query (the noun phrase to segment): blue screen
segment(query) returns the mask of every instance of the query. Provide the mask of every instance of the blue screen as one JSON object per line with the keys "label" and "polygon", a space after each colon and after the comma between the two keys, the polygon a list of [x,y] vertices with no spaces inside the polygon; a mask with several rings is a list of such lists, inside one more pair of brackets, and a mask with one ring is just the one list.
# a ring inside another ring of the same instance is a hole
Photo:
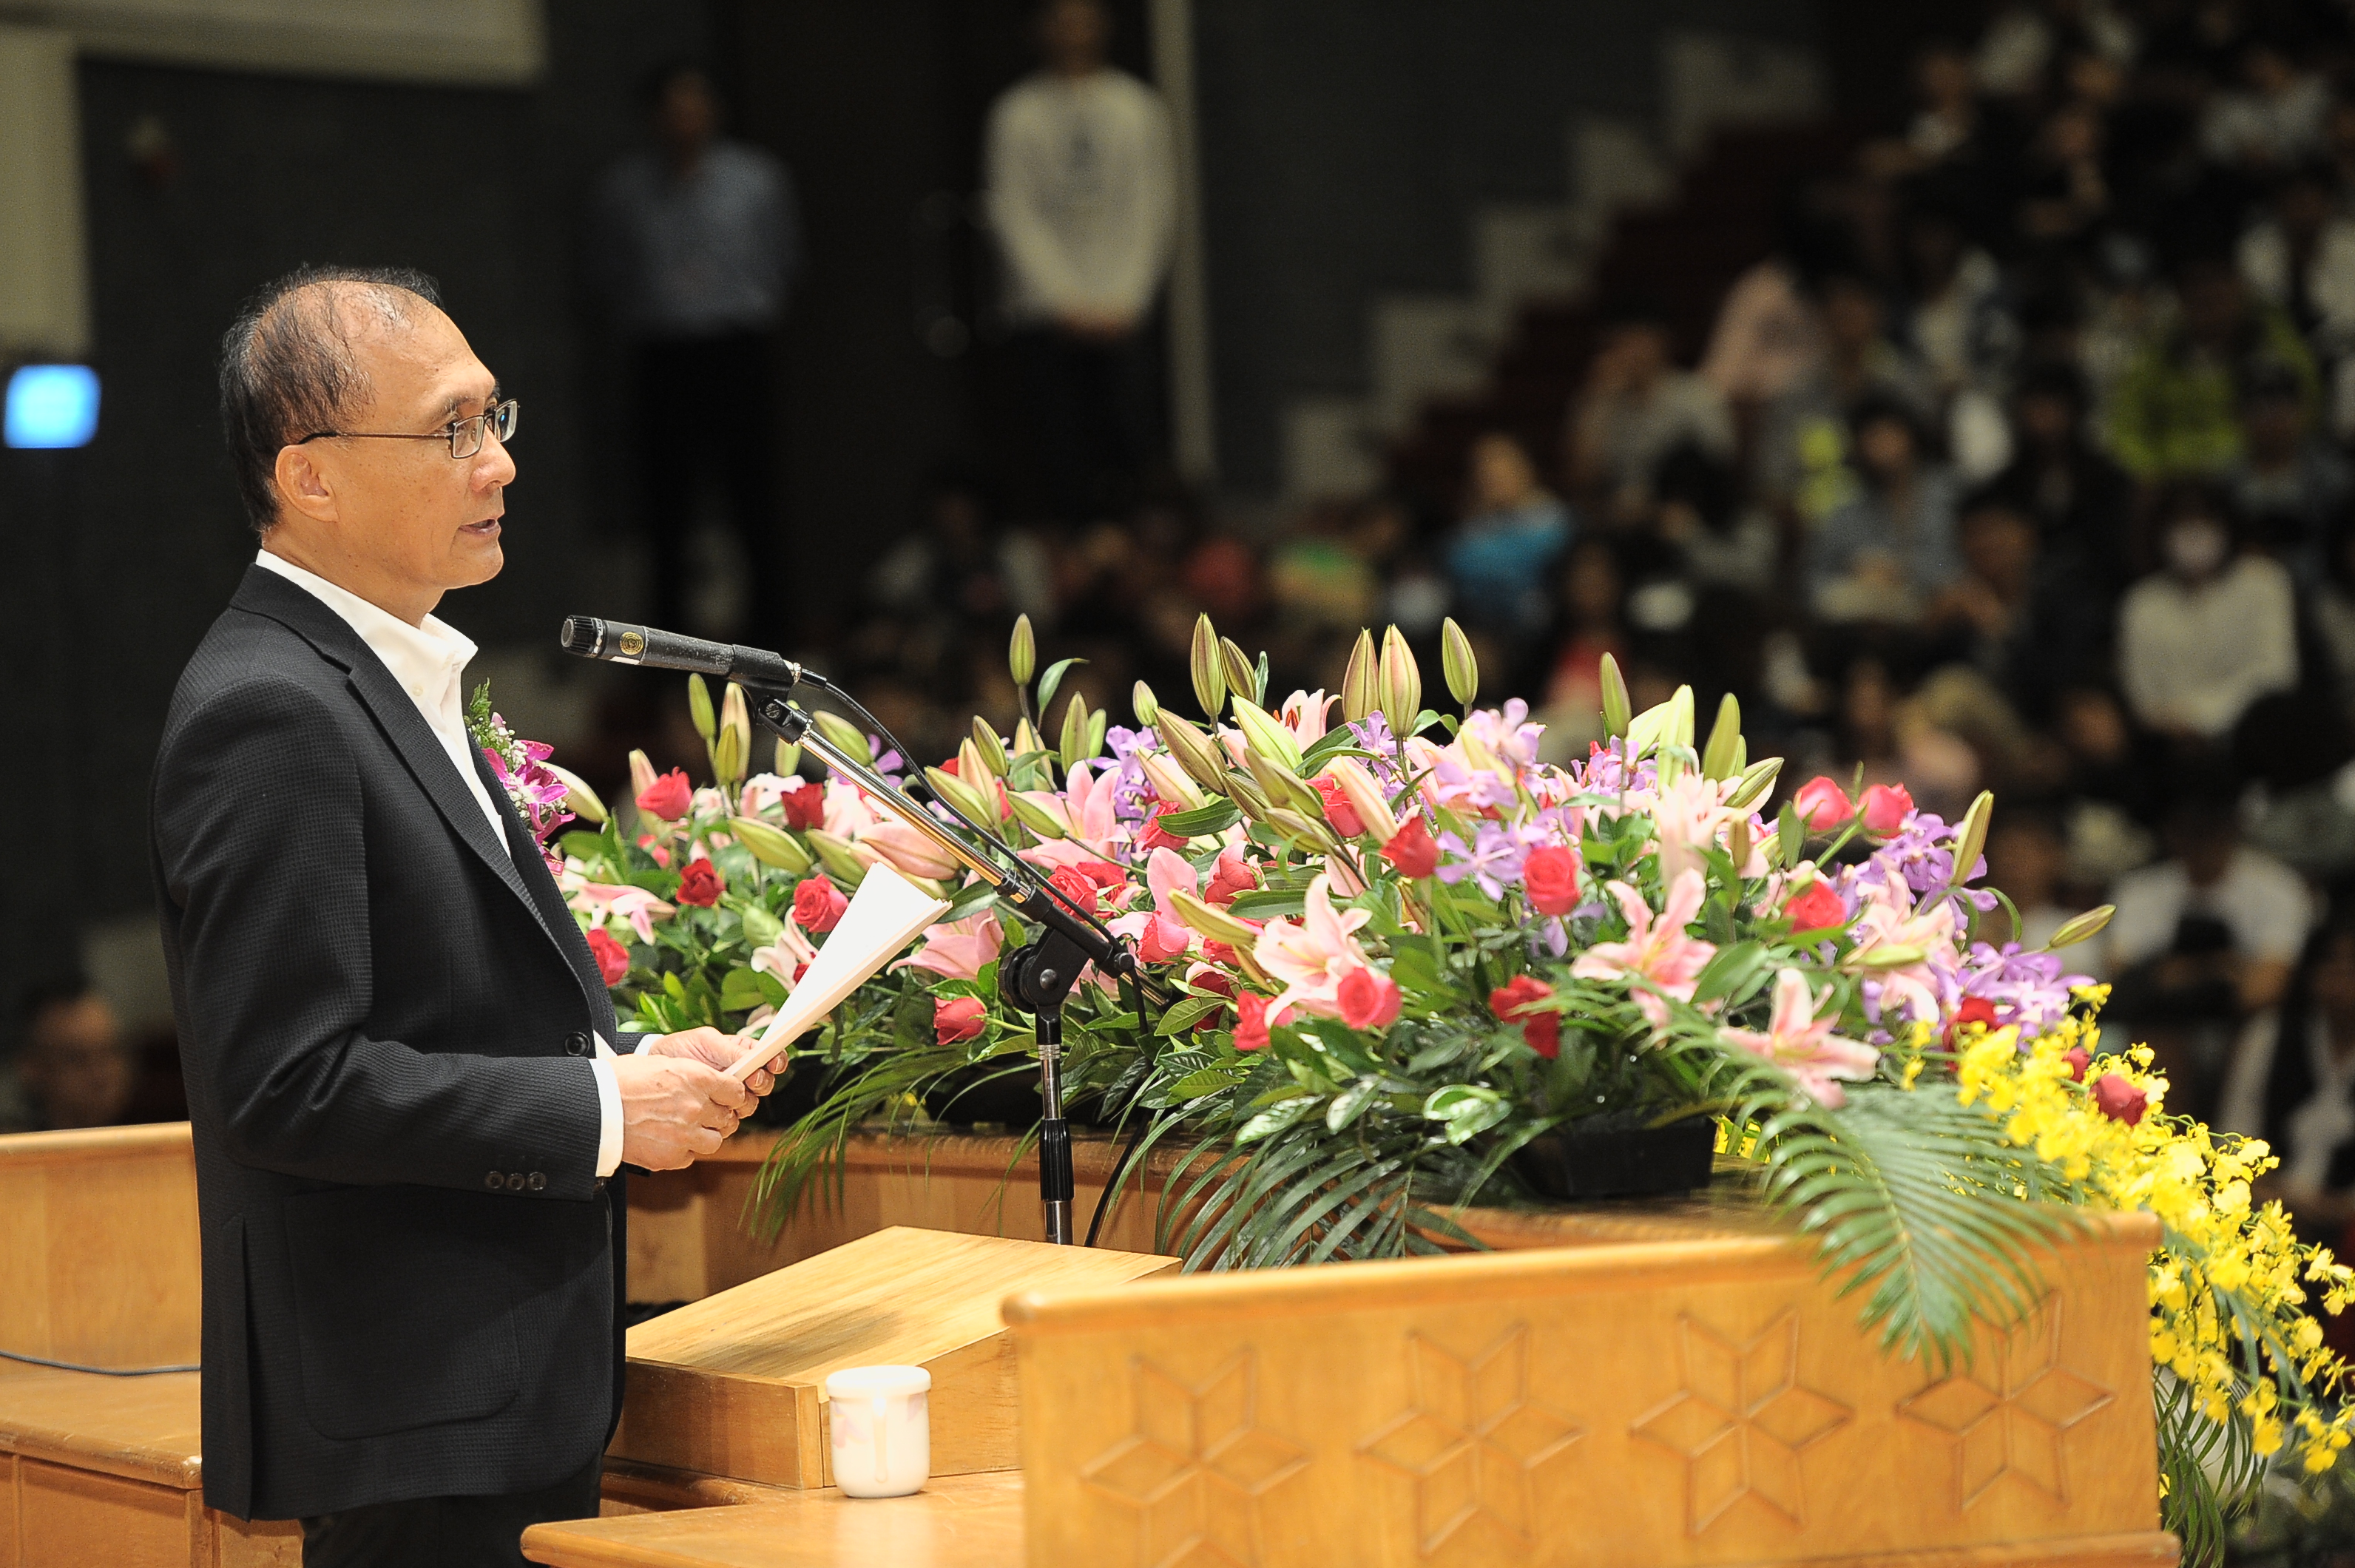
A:
{"label": "blue screen", "polygon": [[52,449],[80,447],[91,443],[97,426],[101,389],[96,372],[87,366],[53,365],[24,365],[10,376],[5,395],[5,443],[12,449]]}

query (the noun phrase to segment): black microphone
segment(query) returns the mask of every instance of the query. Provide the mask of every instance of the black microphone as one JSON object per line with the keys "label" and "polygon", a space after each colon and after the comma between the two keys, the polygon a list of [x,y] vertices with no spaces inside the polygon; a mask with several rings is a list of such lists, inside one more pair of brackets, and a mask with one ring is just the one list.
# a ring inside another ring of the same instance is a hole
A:
{"label": "black microphone", "polygon": [[590,615],[567,616],[559,633],[559,647],[579,656],[632,666],[692,671],[773,689],[790,690],[805,678],[802,667],[771,651],[741,645],[722,644],[651,627],[608,622]]}

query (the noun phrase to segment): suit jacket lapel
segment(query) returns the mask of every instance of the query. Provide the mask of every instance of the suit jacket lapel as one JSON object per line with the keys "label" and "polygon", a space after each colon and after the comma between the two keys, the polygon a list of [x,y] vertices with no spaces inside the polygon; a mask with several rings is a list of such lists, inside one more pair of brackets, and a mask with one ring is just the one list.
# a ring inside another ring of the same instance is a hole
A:
{"label": "suit jacket lapel", "polygon": [[532,901],[507,848],[496,835],[437,736],[427,724],[411,698],[371,653],[366,661],[354,661],[348,684],[376,719],[415,778],[451,828],[506,886],[529,906]]}

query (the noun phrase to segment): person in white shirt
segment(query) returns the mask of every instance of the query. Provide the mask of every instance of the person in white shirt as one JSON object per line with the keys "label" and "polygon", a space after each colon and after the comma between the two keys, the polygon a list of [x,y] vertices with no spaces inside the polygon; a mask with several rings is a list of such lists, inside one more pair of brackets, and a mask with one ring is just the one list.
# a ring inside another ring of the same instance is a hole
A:
{"label": "person in white shirt", "polygon": [[1155,90],[1105,62],[1111,19],[1099,0],[1051,0],[1040,13],[1039,34],[1046,68],[1006,91],[989,112],[986,144],[986,208],[1006,269],[1006,311],[1018,336],[1034,408],[1041,478],[1054,509],[1074,523],[1120,503],[1147,459],[1141,335],[1171,261],[1176,215],[1174,153],[1167,112]]}
{"label": "person in white shirt", "polygon": [[2336,1246],[2355,1213],[2355,911],[2340,907],[2315,932],[2279,1005],[2255,1015],[2240,1036],[2215,1126],[2220,1130],[2264,1139],[2281,1162],[2276,1174],[2259,1181],[2259,1197],[2278,1197],[2288,1207],[2302,1236]]}
{"label": "person in white shirt", "polygon": [[2184,741],[2208,745],[2223,741],[2255,699],[2296,687],[2299,676],[2293,582],[2279,562],[2239,550],[2230,508],[2204,486],[2184,485],[2160,505],[2160,556],[2166,566],[2129,588],[2118,610],[2118,668],[2127,701],[2140,723]]}

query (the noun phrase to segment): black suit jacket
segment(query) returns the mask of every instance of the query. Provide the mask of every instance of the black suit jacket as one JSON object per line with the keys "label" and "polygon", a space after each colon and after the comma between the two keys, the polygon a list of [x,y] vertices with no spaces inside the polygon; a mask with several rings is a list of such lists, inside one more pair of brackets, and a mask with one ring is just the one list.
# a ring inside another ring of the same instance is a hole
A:
{"label": "black suit jacket", "polygon": [[299,585],[254,566],[186,668],[172,701],[152,783],[153,859],[194,1131],[202,1232],[204,1486],[208,1503],[241,1517],[293,1518],[399,1499],[536,1490],[579,1471],[609,1439],[621,1399],[623,1190],[594,1176],[601,1125],[591,1031],[617,1038],[612,1008],[592,957],[525,828],[478,755],[474,759],[506,823],[502,845],[412,700],[345,620]]}

